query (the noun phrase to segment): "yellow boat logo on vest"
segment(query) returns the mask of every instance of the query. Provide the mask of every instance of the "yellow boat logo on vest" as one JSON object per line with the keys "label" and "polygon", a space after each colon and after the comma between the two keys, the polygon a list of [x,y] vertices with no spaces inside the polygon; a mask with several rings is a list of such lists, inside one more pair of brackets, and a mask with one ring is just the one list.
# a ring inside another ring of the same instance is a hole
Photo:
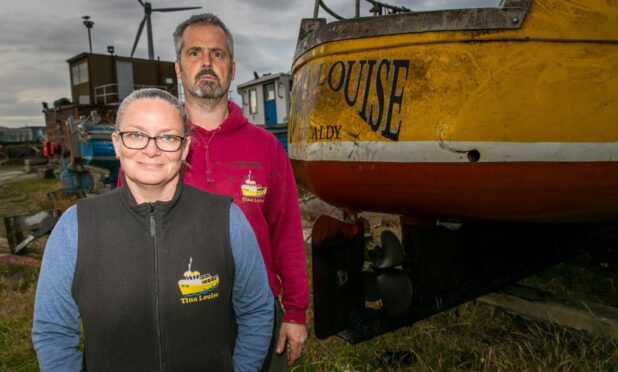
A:
{"label": "yellow boat logo on vest", "polygon": [[218,297],[219,293],[214,291],[218,289],[220,280],[218,274],[212,275],[208,273],[202,274],[198,271],[191,271],[192,257],[190,257],[187,271],[183,275],[183,279],[179,280],[178,285],[182,296],[180,300],[182,304],[210,300]]}
{"label": "yellow boat logo on vest", "polygon": [[241,186],[241,190],[243,197],[243,202],[263,202],[265,196],[267,192],[267,188],[257,183],[253,180],[251,171],[250,170],[244,182]]}

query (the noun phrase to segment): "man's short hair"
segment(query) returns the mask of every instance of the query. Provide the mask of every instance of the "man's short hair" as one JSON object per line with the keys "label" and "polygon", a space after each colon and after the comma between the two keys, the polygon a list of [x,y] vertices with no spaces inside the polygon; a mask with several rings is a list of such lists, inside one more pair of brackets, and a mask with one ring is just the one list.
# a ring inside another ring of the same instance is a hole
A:
{"label": "man's short hair", "polygon": [[186,135],[189,133],[187,115],[183,104],[174,96],[168,92],[157,88],[145,88],[136,90],[123,99],[118,109],[115,126],[117,130],[120,130],[120,125],[125,112],[128,106],[133,102],[144,99],[161,99],[173,106],[177,111],[183,127],[183,134]]}
{"label": "man's short hair", "polygon": [[228,51],[233,62],[234,60],[234,43],[232,34],[222,21],[215,15],[211,13],[192,15],[190,18],[179,24],[173,34],[174,42],[178,61],[180,61],[181,53],[184,42],[183,39],[183,34],[186,28],[192,25],[198,24],[199,25],[212,25],[220,27],[225,32]]}

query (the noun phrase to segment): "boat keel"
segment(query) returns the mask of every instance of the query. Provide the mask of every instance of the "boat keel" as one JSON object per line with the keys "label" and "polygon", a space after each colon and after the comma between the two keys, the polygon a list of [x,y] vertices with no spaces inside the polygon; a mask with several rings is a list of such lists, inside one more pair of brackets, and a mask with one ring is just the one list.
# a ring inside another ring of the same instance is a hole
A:
{"label": "boat keel", "polygon": [[[315,331],[317,338],[325,338],[335,334],[352,343],[357,343],[414,323],[420,320],[499,289],[556,264],[587,250],[606,247],[618,240],[618,224],[541,224],[504,222],[419,220],[401,216],[401,241],[404,257],[391,264],[386,264],[382,247],[371,249],[365,247],[363,222],[348,223],[326,216],[320,216],[315,222],[312,233],[312,247]],[[381,245],[393,245],[392,236]],[[392,252],[386,256],[398,256]]]}

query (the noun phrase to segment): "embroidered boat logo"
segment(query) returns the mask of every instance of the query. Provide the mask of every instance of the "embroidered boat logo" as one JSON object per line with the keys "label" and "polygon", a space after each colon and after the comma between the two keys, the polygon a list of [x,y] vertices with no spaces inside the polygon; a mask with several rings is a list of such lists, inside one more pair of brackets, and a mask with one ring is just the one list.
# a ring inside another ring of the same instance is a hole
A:
{"label": "embroidered boat logo", "polygon": [[179,280],[178,285],[182,295],[181,299],[181,303],[184,304],[214,299],[218,297],[220,293],[216,292],[218,288],[220,280],[218,274],[214,275],[214,276],[208,273],[201,275],[199,271],[191,271],[192,257],[190,257],[187,271],[183,275],[184,279]]}
{"label": "embroidered boat logo", "polygon": [[248,202],[262,202],[267,192],[267,187],[263,187],[262,185],[256,183],[252,178],[251,170],[246,178],[244,183],[241,187],[241,191],[243,196],[243,201]]}

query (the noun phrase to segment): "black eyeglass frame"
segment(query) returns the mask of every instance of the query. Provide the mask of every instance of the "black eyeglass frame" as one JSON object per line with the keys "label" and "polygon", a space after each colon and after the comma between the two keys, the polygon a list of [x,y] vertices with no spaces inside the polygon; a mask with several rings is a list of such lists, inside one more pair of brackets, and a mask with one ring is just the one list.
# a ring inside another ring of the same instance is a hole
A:
{"label": "black eyeglass frame", "polygon": [[[186,137],[176,135],[166,134],[152,137],[138,131],[115,131],[119,135],[124,146],[130,149],[135,150],[141,150],[147,147],[152,139],[154,141],[156,146],[160,151],[167,152],[176,152],[180,150],[182,146],[186,139]],[[149,139],[144,146],[140,147],[131,147],[125,143],[124,134],[133,134],[137,133]],[[157,140],[158,139],[165,136],[175,138],[180,140],[180,144],[176,150],[165,150],[160,147]]]}

